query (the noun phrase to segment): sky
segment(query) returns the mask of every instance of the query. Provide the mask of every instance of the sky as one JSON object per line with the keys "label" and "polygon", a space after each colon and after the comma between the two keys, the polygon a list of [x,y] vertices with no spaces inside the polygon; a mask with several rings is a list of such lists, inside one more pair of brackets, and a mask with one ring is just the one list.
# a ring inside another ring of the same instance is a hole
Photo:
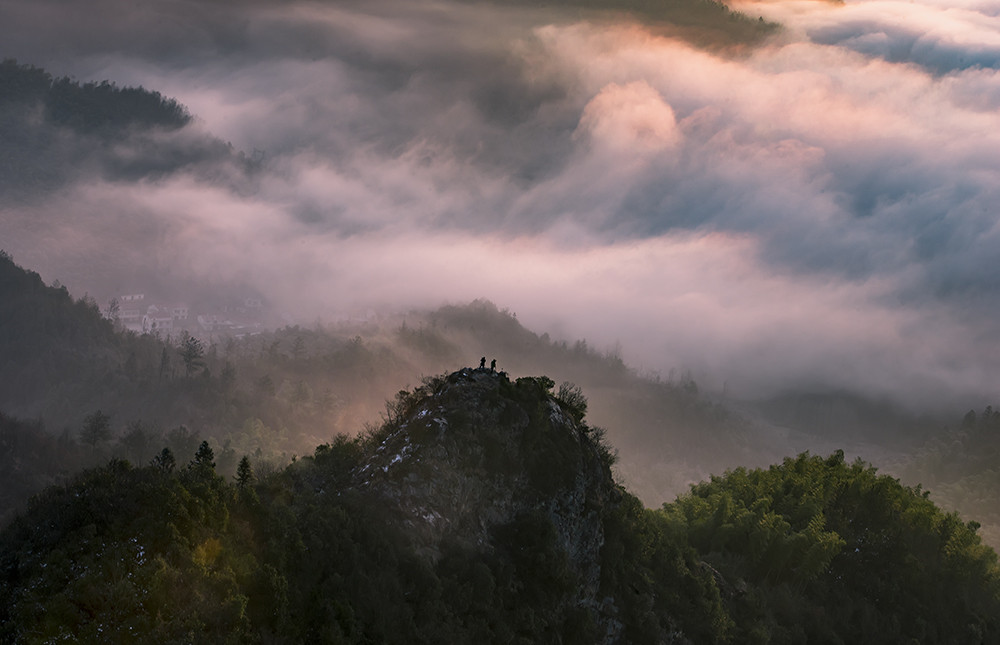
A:
{"label": "sky", "polygon": [[156,173],[75,169],[64,182],[29,198],[0,200],[0,244],[21,264],[80,293],[143,289],[142,280],[250,285],[278,308],[307,323],[358,311],[427,308],[485,298],[513,311],[528,328],[560,338],[585,338],[593,348],[619,348],[627,363],[647,372],[689,371],[703,387],[754,398],[790,389],[859,391],[917,408],[987,404],[1000,391],[1000,1],[777,1],[736,5],[745,13],[781,23],[781,32],[758,47],[698,49],[661,29],[621,16],[432,0],[292,2],[0,0],[0,56],[42,67],[54,75],[143,86],[179,100],[195,118],[181,133],[138,133],[106,154],[140,160],[172,146],[200,150],[212,140],[263,160],[252,176],[215,157]]}

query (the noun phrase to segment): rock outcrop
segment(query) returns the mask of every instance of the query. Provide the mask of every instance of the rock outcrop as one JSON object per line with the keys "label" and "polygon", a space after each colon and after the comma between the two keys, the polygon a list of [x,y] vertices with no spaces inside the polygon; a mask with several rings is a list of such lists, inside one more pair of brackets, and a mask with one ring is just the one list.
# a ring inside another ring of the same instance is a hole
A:
{"label": "rock outcrop", "polygon": [[509,380],[505,374],[486,369],[466,369],[430,381],[413,393],[401,392],[395,403],[388,406],[388,419],[375,438],[381,441],[370,457],[354,471],[355,486],[370,493],[395,510],[418,553],[434,561],[440,557],[443,544],[456,544],[486,552],[505,549],[504,545],[523,543],[525,535],[504,541],[511,532],[554,532],[555,542],[578,585],[574,593],[567,594],[567,602],[591,612],[612,642],[616,631],[614,602],[600,597],[603,515],[621,497],[611,475],[609,453],[582,419],[582,412],[551,394],[552,381],[544,377]]}

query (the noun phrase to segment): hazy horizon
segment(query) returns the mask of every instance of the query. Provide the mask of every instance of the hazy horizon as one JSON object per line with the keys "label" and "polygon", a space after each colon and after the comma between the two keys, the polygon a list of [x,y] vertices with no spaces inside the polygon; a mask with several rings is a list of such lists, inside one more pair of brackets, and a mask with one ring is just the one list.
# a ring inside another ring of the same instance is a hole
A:
{"label": "hazy horizon", "polygon": [[[0,0],[0,56],[80,79],[146,87],[178,100],[196,118],[180,133],[136,133],[106,153],[137,160],[135,174],[54,159],[75,169],[62,184],[19,199],[0,197],[1,245],[22,265],[81,293],[113,293],[155,279],[180,285],[248,285],[305,323],[351,310],[428,308],[485,298],[511,310],[531,330],[616,347],[628,363],[646,371],[689,370],[704,386],[751,398],[793,388],[852,390],[919,408],[990,403],[998,390],[1000,319],[997,207],[1000,175],[1000,2],[776,2],[739,4],[740,10],[784,25],[772,41],[752,49],[711,53],[630,19],[545,9],[431,1],[203,3],[161,0],[143,4]],[[149,150],[198,149],[216,138],[264,162],[250,175],[215,157],[154,172]]]}

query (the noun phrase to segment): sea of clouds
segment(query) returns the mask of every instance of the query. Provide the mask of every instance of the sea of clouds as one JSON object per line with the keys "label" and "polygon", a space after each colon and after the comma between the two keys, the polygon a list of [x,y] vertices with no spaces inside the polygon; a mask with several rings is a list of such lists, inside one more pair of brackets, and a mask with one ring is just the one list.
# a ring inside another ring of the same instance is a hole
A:
{"label": "sea of clouds", "polygon": [[1,0],[0,55],[43,67],[55,75],[144,86],[179,100],[196,118],[178,137],[221,140],[262,161],[252,176],[197,165],[139,177],[92,172],[32,198],[0,204],[3,245],[23,265],[91,292],[131,289],[143,272],[203,283],[252,285],[280,308],[306,322],[366,309],[429,307],[484,297],[514,311],[529,328],[610,348],[619,342],[625,360],[645,370],[690,369],[702,385],[760,397],[787,388],[847,388],[920,406],[989,401],[1000,388],[1000,228],[1000,3],[863,0],[839,4],[805,1],[749,3],[738,8],[785,26],[771,41],[752,49],[698,49],[660,29],[622,17],[435,1],[233,3],[156,0],[146,3]]}

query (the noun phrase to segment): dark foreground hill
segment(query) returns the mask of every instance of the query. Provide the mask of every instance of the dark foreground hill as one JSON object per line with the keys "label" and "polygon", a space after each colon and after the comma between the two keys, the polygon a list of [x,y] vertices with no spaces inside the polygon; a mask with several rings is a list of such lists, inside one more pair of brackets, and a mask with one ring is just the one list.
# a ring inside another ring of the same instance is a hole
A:
{"label": "dark foreground hill", "polygon": [[940,511],[923,495],[863,464],[803,455],[767,470],[738,470],[704,484],[660,510],[647,510],[611,478],[612,451],[584,418],[586,400],[578,389],[554,387],[547,377],[515,379],[487,370],[464,369],[400,394],[388,405],[386,423],[355,440],[342,436],[282,470],[254,476],[252,461],[243,460],[232,483],[217,475],[209,444],[203,444],[190,463],[166,449],[146,468],[116,460],[42,494],[0,534],[0,642],[272,643],[570,643],[859,642],[986,643],[1000,640],[1000,578],[994,551],[981,545],[974,526]]}

